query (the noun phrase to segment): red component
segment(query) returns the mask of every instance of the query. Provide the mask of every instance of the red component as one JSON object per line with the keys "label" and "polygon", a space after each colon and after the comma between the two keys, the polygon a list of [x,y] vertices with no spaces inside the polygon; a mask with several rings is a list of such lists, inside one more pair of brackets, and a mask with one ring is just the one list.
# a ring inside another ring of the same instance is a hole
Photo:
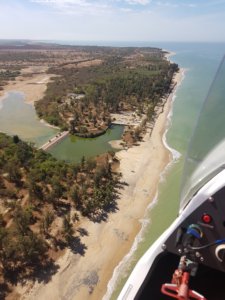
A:
{"label": "red component", "polygon": [[203,222],[207,224],[211,223],[212,221],[212,217],[208,214],[203,214],[202,219]]}
{"label": "red component", "polygon": [[162,285],[161,290],[162,293],[175,299],[182,300],[189,300],[193,299],[200,300],[207,300],[205,297],[196,292],[192,290],[190,290],[188,285],[189,283],[189,279],[190,275],[188,272],[184,272],[182,276],[181,282],[180,285],[174,284],[173,283],[169,284],[167,283]]}

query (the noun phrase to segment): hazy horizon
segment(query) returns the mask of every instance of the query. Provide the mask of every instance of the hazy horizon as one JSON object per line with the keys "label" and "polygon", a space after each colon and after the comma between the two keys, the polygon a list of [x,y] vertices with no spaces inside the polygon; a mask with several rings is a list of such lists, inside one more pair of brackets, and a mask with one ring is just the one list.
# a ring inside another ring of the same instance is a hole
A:
{"label": "hazy horizon", "polygon": [[225,0],[164,0],[160,1],[156,0],[51,0],[8,0],[0,2],[0,39],[7,39],[52,40],[90,42],[119,42],[123,41],[128,42],[133,42],[137,41],[146,42],[225,42]]}

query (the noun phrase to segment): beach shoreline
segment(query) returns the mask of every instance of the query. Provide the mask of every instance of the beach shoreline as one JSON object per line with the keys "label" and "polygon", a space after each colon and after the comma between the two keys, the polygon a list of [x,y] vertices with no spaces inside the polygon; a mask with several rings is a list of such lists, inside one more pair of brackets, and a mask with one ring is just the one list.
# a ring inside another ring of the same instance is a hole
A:
{"label": "beach shoreline", "polygon": [[[165,158],[164,162],[164,166],[159,174],[158,182],[155,187],[155,193],[154,197],[150,199],[143,216],[139,221],[141,224],[141,228],[135,237],[134,241],[130,250],[119,263],[114,270],[112,277],[108,283],[107,287],[107,291],[102,300],[109,300],[113,294],[116,288],[119,283],[118,281],[121,277],[121,272],[126,272],[128,268],[127,268],[131,261],[130,259],[137,249],[139,242],[142,240],[144,231],[148,223],[145,217],[149,214],[150,210],[157,204],[158,194],[158,190],[159,184],[164,175],[175,161],[180,158],[180,153],[173,149],[167,144],[166,139],[166,135],[169,129],[171,124],[172,110],[173,103],[175,99],[177,89],[183,80],[185,75],[186,70],[182,68],[176,75],[175,80],[176,84],[175,88],[169,96],[164,106],[163,112],[161,112],[162,116],[162,121],[164,124],[164,128],[161,135],[162,143],[164,147],[165,155],[167,151],[167,159]],[[155,134],[154,127],[152,133]]]}
{"label": "beach shoreline", "polygon": [[82,227],[88,231],[88,235],[81,238],[87,248],[84,255],[74,254],[67,250],[64,256],[58,260],[59,270],[52,278],[51,282],[45,284],[36,282],[31,289],[26,289],[22,287],[16,289],[22,295],[20,299],[70,299],[79,300],[88,299],[92,300],[109,299],[110,293],[107,287],[117,266],[130,251],[136,237],[142,228],[141,219],[145,216],[146,210],[153,201],[157,192],[161,174],[172,158],[170,151],[166,149],[163,141],[163,137],[168,121],[168,115],[171,109],[172,99],[178,85],[182,78],[182,71],[180,70],[173,79],[177,83],[175,88],[168,98],[164,106],[163,112],[157,118],[150,138],[148,131],[141,145],[117,152],[117,157],[120,161],[120,171],[122,174],[122,181],[126,182],[124,189],[120,190],[120,198],[118,201],[118,208],[117,212],[109,215],[107,222],[98,223],[94,223],[86,219],[81,220]]}

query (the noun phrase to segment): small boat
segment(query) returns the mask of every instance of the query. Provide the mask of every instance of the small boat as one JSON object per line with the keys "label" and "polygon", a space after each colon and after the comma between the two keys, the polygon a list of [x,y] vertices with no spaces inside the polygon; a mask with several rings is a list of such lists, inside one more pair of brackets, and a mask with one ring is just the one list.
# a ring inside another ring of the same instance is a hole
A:
{"label": "small boat", "polygon": [[151,300],[167,300],[172,299],[189,300],[193,299],[204,300],[225,300],[225,294],[225,57],[223,58],[202,108],[185,160],[181,190],[180,203],[180,209],[177,217],[171,225],[156,241],[139,260],[119,295],[118,300],[146,299]]}

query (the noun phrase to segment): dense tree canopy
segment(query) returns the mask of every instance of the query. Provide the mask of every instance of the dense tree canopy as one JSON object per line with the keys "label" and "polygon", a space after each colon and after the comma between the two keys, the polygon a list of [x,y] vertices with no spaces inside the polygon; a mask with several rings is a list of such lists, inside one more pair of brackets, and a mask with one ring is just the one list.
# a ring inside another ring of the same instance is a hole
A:
{"label": "dense tree canopy", "polygon": [[101,64],[82,67],[76,66],[63,66],[50,68],[49,72],[58,75],[49,84],[44,98],[36,103],[36,109],[40,117],[45,119],[49,123],[65,128],[69,128],[71,132],[81,135],[93,134],[98,131],[103,132],[111,122],[110,113],[125,110],[133,110],[138,107],[142,107],[144,113],[147,113],[148,107],[154,107],[161,101],[163,96],[170,92],[173,75],[178,70],[178,66],[169,62],[164,59],[162,51],[150,48],[116,48],[115,52],[108,54],[103,52]]}
{"label": "dense tree canopy", "polygon": [[45,267],[50,261],[49,253],[60,250],[62,246],[69,246],[76,233],[76,223],[79,218],[79,214],[94,220],[104,218],[116,203],[116,193],[115,189],[118,179],[116,175],[112,174],[107,155],[103,162],[99,164],[95,160],[83,158],[80,165],[67,164],[62,161],[58,161],[49,154],[37,149],[22,141],[16,136],[10,137],[0,132],[0,212],[0,256],[0,278],[13,271],[18,275],[18,279],[33,273],[38,265]]}

